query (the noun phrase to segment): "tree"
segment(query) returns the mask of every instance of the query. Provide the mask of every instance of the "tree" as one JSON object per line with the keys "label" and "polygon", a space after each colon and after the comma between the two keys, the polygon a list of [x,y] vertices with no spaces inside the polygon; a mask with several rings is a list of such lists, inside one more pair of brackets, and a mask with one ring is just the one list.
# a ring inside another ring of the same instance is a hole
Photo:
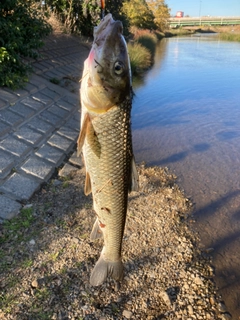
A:
{"label": "tree", "polygon": [[149,8],[145,0],[128,0],[123,2],[122,12],[127,18],[128,19],[131,26],[135,26],[139,28],[146,29],[155,29],[156,27],[154,23],[154,16],[152,12]]}
{"label": "tree", "polygon": [[170,10],[167,4],[166,5],[164,0],[148,0],[147,3],[149,8],[153,14],[154,16],[154,21],[157,27],[162,31],[166,29],[167,27],[168,20],[170,16]]}

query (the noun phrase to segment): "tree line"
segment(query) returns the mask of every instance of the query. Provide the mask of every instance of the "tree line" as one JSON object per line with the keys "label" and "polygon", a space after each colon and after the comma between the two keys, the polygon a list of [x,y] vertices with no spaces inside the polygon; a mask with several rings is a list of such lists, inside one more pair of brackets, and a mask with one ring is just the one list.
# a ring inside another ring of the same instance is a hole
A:
{"label": "tree line", "polygon": [[[53,14],[63,23],[70,32],[77,33],[83,35],[92,36],[93,32],[93,27],[97,25],[101,18],[101,0],[0,0],[0,86],[6,86],[14,88],[22,85],[27,79],[27,75],[30,68],[28,64],[23,62],[23,57],[31,57],[36,58],[38,54],[37,49],[43,45],[42,38],[51,32],[51,27],[46,21],[46,17]],[[166,26],[166,22],[169,16],[169,9],[163,0],[105,0],[106,9],[105,13],[111,12],[114,18],[122,21],[124,26],[124,33],[128,34],[130,27],[134,26],[138,28],[154,30],[158,29],[163,30]]]}
{"label": "tree line", "polygon": [[[170,16],[170,11],[164,0],[106,0],[105,2],[106,8],[105,13],[112,13],[113,17],[122,21],[126,32],[130,26],[134,26],[145,29],[159,29],[162,31],[166,28],[167,20]],[[97,0],[45,0],[45,5],[58,16],[61,21],[73,32],[79,32],[85,35],[91,35],[93,27],[99,23],[101,16],[101,7],[100,5],[101,1]]]}

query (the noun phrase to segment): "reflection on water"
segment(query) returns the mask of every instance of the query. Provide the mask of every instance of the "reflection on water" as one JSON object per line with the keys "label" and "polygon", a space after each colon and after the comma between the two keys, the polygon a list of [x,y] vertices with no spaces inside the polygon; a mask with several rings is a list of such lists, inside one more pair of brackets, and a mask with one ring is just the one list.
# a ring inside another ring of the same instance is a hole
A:
{"label": "reflection on water", "polygon": [[151,165],[167,166],[178,175],[180,184],[195,204],[196,227],[200,233],[202,244],[215,248],[214,260],[217,268],[217,282],[221,289],[227,303],[233,314],[240,316],[240,255],[236,254],[239,250],[240,242],[240,43],[223,42],[211,37],[186,37],[180,38],[163,39],[156,50],[155,63],[144,79],[144,83],[135,89],[136,94],[133,107],[133,132],[135,155],[138,162],[144,161]]}

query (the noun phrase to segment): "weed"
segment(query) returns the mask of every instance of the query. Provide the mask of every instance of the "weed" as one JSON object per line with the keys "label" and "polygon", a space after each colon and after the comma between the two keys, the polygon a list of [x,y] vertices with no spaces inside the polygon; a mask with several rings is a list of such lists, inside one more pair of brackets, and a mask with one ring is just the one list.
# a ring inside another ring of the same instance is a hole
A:
{"label": "weed", "polygon": [[37,319],[42,320],[48,320],[52,319],[53,312],[50,312],[40,311],[36,313],[35,312],[35,317],[36,315]]}
{"label": "weed", "polygon": [[41,301],[44,301],[48,299],[50,295],[50,293],[48,289],[49,288],[43,287],[45,288],[36,288],[35,297]]}
{"label": "weed", "polygon": [[84,205],[86,209],[91,209],[92,207],[92,203],[85,203],[85,205]]}
{"label": "weed", "polygon": [[136,43],[129,43],[128,46],[128,50],[130,58],[131,67],[132,71],[132,74],[135,75],[142,72],[150,67],[152,62],[151,58],[151,54],[149,50],[141,45],[141,44],[134,42]]}
{"label": "weed", "polygon": [[67,188],[69,186],[69,182],[68,181],[64,181],[62,185],[63,188]]}
{"label": "weed", "polygon": [[50,254],[50,258],[51,260],[56,261],[59,255],[59,252],[55,252],[57,253]]}
{"label": "weed", "polygon": [[49,257],[52,261],[56,261],[61,254],[62,254],[64,250],[62,249],[58,251],[49,255]]}
{"label": "weed", "polygon": [[24,268],[28,268],[32,266],[33,265],[33,261],[30,259],[25,260],[22,264],[23,269]]}
{"label": "weed", "polygon": [[65,220],[61,219],[57,219],[55,223],[56,223],[57,226],[65,229],[66,227],[67,229],[67,222]]}
{"label": "weed", "polygon": [[46,202],[44,205],[44,210],[49,210],[47,209],[51,208],[52,204],[52,202]]}
{"label": "weed", "polygon": [[50,82],[58,85],[59,83],[60,85],[60,80],[54,77],[55,78],[52,78],[49,80]]}
{"label": "weed", "polygon": [[33,217],[33,208],[31,207],[27,208],[25,208],[21,209],[20,214],[20,215],[10,220],[8,220],[4,221],[3,225],[5,229],[16,232],[20,230],[22,228],[28,228],[31,224],[34,218]]}
{"label": "weed", "polygon": [[228,33],[221,33],[220,32],[219,37],[221,40],[230,41],[236,41],[240,42],[240,34]]}
{"label": "weed", "polygon": [[153,33],[147,33],[144,35],[142,35],[137,38],[136,41],[142,45],[142,46],[146,48],[151,52],[152,56],[154,55],[157,43],[158,40],[156,35]]}
{"label": "weed", "polygon": [[0,310],[1,310],[6,313],[10,314],[11,312],[12,307],[11,307],[14,302],[16,301],[16,297],[11,294],[6,293],[2,292],[0,292]]}
{"label": "weed", "polygon": [[18,283],[20,279],[15,275],[10,275],[8,278],[8,282],[7,284],[8,288],[12,288],[13,287]]}

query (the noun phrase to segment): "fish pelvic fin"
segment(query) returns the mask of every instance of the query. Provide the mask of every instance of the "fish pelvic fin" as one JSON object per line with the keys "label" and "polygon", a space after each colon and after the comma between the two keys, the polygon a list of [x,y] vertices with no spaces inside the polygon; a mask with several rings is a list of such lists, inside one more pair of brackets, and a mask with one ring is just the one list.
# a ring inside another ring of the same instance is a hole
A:
{"label": "fish pelvic fin", "polygon": [[91,182],[89,173],[86,171],[86,176],[85,183],[84,192],[86,196],[90,194],[92,190],[91,189]]}
{"label": "fish pelvic fin", "polygon": [[93,286],[98,286],[104,283],[108,277],[110,277],[117,281],[121,281],[123,278],[123,264],[121,260],[115,261],[108,261],[104,260],[102,253],[94,268],[92,271],[90,279],[90,284]]}
{"label": "fish pelvic fin", "polygon": [[103,234],[99,226],[99,222],[98,218],[96,219],[91,232],[90,236],[90,240],[92,241],[96,240],[100,238],[102,238]]}
{"label": "fish pelvic fin", "polygon": [[77,156],[79,156],[81,152],[86,136],[89,123],[91,121],[90,118],[89,114],[87,112],[84,117],[84,118],[81,129],[77,142]]}
{"label": "fish pelvic fin", "polygon": [[139,189],[139,178],[136,166],[134,155],[133,154],[131,164],[131,168],[130,173],[131,171],[130,177],[129,192],[134,191],[138,191]]}

